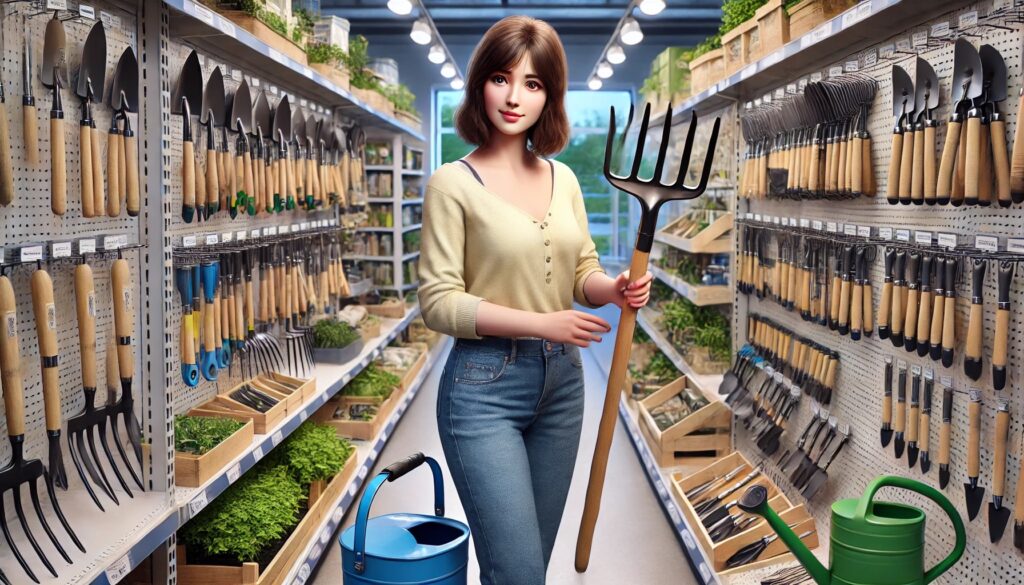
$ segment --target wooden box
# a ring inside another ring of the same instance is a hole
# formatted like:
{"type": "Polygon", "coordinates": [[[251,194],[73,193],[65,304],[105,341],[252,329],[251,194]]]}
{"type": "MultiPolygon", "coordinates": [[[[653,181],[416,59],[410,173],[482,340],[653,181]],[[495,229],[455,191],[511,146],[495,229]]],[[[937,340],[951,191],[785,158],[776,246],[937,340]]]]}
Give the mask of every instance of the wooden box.
{"type": "Polygon", "coordinates": [[[790,41],[790,25],[789,16],[783,6],[783,0],[770,0],[755,12],[755,16],[758,26],[761,49],[761,55],[766,55],[778,49],[790,41]]]}
{"type": "Polygon", "coordinates": [[[265,413],[259,412],[231,398],[230,394],[243,385],[243,383],[224,393],[218,395],[209,401],[191,410],[188,414],[192,415],[219,416],[242,421],[252,420],[256,434],[268,434],[269,430],[279,425],[288,413],[288,395],[278,394],[271,390],[260,389],[280,401],[265,413]]]}
{"type": "Polygon", "coordinates": [[[276,392],[289,395],[288,404],[289,412],[293,412],[301,407],[317,393],[316,378],[302,379],[296,378],[276,372],[261,373],[254,381],[276,392]]]}
{"type": "Polygon", "coordinates": [[[725,76],[725,70],[724,49],[720,48],[708,52],[690,62],[691,78],[691,89],[693,94],[697,94],[707,89],[721,81],[725,76]]]}
{"type": "Polygon", "coordinates": [[[259,563],[244,563],[240,566],[188,565],[185,547],[179,545],[177,551],[177,582],[181,585],[277,585],[282,583],[287,573],[295,563],[299,555],[313,538],[317,537],[318,529],[328,515],[332,513],[335,505],[348,485],[357,467],[357,456],[354,450],[342,470],[328,484],[318,497],[308,505],[307,512],[269,565],[261,570],[259,563]]]}
{"type": "Polygon", "coordinates": [[[381,324],[379,320],[371,322],[365,319],[359,326],[359,329],[365,343],[381,335],[381,324]]]}
{"type": "Polygon", "coordinates": [[[716,393],[705,390],[694,384],[684,375],[639,402],[640,429],[647,440],[658,464],[664,467],[690,463],[695,459],[718,459],[728,454],[732,447],[731,436],[732,413],[716,393]],[[687,416],[664,431],[659,428],[650,411],[688,388],[708,399],[708,404],[687,416]]]}
{"type": "Polygon", "coordinates": [[[249,32],[261,41],[293,60],[304,66],[308,64],[305,50],[290,39],[279,34],[260,20],[242,11],[234,11],[228,10],[221,13],[238,26],[249,32]]]}
{"type": "Polygon", "coordinates": [[[319,423],[332,426],[340,436],[349,438],[369,441],[378,436],[385,423],[405,393],[399,388],[394,391],[391,396],[379,405],[377,414],[371,421],[340,420],[333,417],[335,411],[339,408],[348,408],[349,404],[345,402],[341,396],[336,396],[329,401],[314,414],[313,419],[319,423]]]}
{"type": "Polygon", "coordinates": [[[389,299],[383,303],[376,305],[363,305],[364,308],[371,314],[386,318],[399,319],[405,316],[406,311],[406,307],[405,303],[399,300],[389,299]]]}
{"type": "Polygon", "coordinates": [[[350,76],[347,70],[340,66],[323,63],[310,64],[310,66],[323,76],[327,78],[333,83],[346,91],[350,91],[350,76]]]}
{"type": "MultiPolygon", "coordinates": [[[[709,495],[714,495],[740,482],[754,467],[738,452],[734,452],[699,471],[687,476],[679,472],[672,475],[671,482],[679,507],[696,537],[713,563],[715,571],[724,574],[726,561],[739,549],[773,532],[766,522],[756,522],[742,532],[717,543],[713,543],[707,529],[703,526],[694,506],[709,495]],[[686,497],[686,492],[714,478],[722,476],[741,467],[741,471],[728,482],[714,488],[695,498],[696,502],[690,502],[686,497]]],[[[795,529],[798,534],[814,528],[814,520],[802,505],[795,508],[785,495],[764,475],[744,485],[728,496],[729,501],[740,498],[750,485],[762,484],[768,489],[770,506],[788,523],[797,523],[795,529]]],[[[731,570],[731,572],[749,571],[753,568],[794,559],[784,546],[775,545],[765,550],[755,562],[731,570]]],[[[818,542],[816,533],[804,539],[805,544],[812,549],[817,547],[818,542]]]]}
{"type": "Polygon", "coordinates": [[[691,214],[685,214],[669,223],[656,233],[656,239],[670,244],[675,248],[692,253],[727,253],[730,249],[729,239],[724,237],[732,228],[734,217],[732,213],[722,213],[703,229],[689,237],[679,236],[680,232],[686,234],[690,233],[688,226],[695,219],[691,214]]]}
{"type": "Polygon", "coordinates": [[[238,430],[215,447],[203,455],[181,452],[175,452],[175,485],[183,487],[199,487],[207,481],[237,457],[251,445],[254,437],[254,423],[250,420],[238,430]]]}
{"type": "Polygon", "coordinates": [[[857,3],[852,0],[803,0],[789,9],[790,27],[790,39],[797,39],[825,22],[837,16],[857,3]]]}
{"type": "Polygon", "coordinates": [[[387,369],[391,371],[402,378],[399,387],[402,390],[409,390],[416,377],[423,368],[425,364],[427,356],[427,352],[425,351],[420,353],[419,357],[416,360],[408,369],[403,372],[395,370],[387,369]]]}
{"type": "Polygon", "coordinates": [[[395,110],[395,115],[397,119],[406,125],[419,132],[422,132],[422,120],[420,117],[408,112],[395,110]]]}
{"type": "Polygon", "coordinates": [[[722,36],[722,48],[724,52],[724,75],[729,76],[738,71],[744,66],[756,60],[760,53],[760,43],[756,20],[750,19],[722,36]]]}

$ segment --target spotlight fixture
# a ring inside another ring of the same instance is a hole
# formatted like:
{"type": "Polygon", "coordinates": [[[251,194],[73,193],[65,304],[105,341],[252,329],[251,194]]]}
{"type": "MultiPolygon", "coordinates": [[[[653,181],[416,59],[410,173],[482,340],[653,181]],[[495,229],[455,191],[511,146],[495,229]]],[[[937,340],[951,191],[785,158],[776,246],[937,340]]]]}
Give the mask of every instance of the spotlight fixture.
{"type": "Polygon", "coordinates": [[[660,13],[665,9],[666,5],[665,0],[641,0],[639,7],[640,11],[646,15],[656,15],[660,13]]]}
{"type": "Polygon", "coordinates": [[[612,76],[613,72],[613,68],[606,62],[602,61],[597,68],[597,75],[602,79],[606,79],[612,76]]]}
{"type": "Polygon", "coordinates": [[[388,9],[394,13],[401,16],[409,15],[411,13],[413,6],[411,0],[388,0],[387,5],[388,9]]]}
{"type": "Polygon", "coordinates": [[[624,51],[620,45],[616,44],[608,49],[606,57],[608,62],[612,64],[622,64],[626,59],[624,51]]]}
{"type": "Polygon", "coordinates": [[[446,55],[444,49],[438,44],[434,44],[430,49],[428,55],[428,59],[431,63],[438,64],[443,63],[446,59],[446,55]]]}
{"type": "Polygon", "coordinates": [[[464,81],[460,78],[453,78],[450,84],[453,90],[460,90],[464,88],[464,81]]]}
{"type": "Polygon", "coordinates": [[[421,18],[415,22],[410,33],[410,37],[416,44],[425,45],[430,43],[432,39],[432,34],[430,26],[425,18],[421,18]]]}
{"type": "Polygon", "coordinates": [[[600,90],[603,84],[600,79],[595,77],[590,79],[588,83],[589,89],[595,91],[600,90]]]}
{"type": "Polygon", "coordinates": [[[454,65],[450,62],[446,62],[441,68],[440,72],[443,77],[448,78],[452,78],[456,76],[456,70],[454,65]]]}
{"type": "Polygon", "coordinates": [[[624,19],[620,32],[620,38],[623,43],[627,45],[635,45],[640,43],[643,39],[643,35],[638,22],[631,16],[624,19]]]}

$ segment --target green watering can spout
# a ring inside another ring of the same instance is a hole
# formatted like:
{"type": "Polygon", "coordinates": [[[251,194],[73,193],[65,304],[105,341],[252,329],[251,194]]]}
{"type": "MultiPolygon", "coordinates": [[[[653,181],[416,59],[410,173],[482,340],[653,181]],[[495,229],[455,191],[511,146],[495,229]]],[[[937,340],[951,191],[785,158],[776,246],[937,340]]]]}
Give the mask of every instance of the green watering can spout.
{"type": "Polygon", "coordinates": [[[811,551],[805,546],[799,537],[779,516],[768,504],[768,489],[761,485],[754,485],[746,491],[738,503],[739,508],[746,512],[756,514],[765,518],[770,526],[777,534],[808,572],[818,585],[830,585],[831,579],[829,570],[821,564],[811,551]]]}

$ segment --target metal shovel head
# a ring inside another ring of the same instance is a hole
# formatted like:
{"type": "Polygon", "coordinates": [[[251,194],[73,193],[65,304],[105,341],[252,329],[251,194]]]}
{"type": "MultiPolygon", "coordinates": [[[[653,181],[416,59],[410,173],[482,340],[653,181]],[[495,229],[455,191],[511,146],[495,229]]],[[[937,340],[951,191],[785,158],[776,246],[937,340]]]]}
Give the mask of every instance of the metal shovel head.
{"type": "Polygon", "coordinates": [[[62,87],[67,86],[68,79],[66,49],[66,37],[63,25],[55,11],[53,16],[48,22],[45,30],[42,67],[41,72],[41,81],[47,88],[52,88],[55,83],[55,74],[62,87]]]}
{"type": "Polygon", "coordinates": [[[306,134],[306,140],[315,147],[318,143],[319,129],[319,122],[314,114],[312,114],[307,117],[305,124],[306,134]]]}
{"type": "Polygon", "coordinates": [[[297,106],[293,112],[292,117],[292,135],[296,142],[300,142],[304,143],[306,139],[306,119],[303,113],[301,106],[297,106]]]}
{"type": "Polygon", "coordinates": [[[1005,62],[999,51],[990,45],[982,45],[979,50],[979,56],[981,61],[984,78],[984,84],[988,89],[987,98],[989,102],[1003,102],[1007,96],[1007,70],[1005,62]]]}
{"type": "Polygon", "coordinates": [[[984,488],[977,484],[977,479],[964,484],[965,498],[966,507],[968,511],[969,520],[973,521],[977,516],[980,511],[984,497],[984,488]]]}
{"type": "Polygon", "coordinates": [[[954,103],[966,98],[975,98],[981,95],[983,82],[981,60],[977,51],[971,43],[962,37],[955,42],[954,53],[953,78],[951,95],[954,103]]]}
{"type": "Polygon", "coordinates": [[[102,96],[105,82],[106,62],[106,53],[107,49],[105,32],[102,21],[97,21],[90,31],[84,44],[75,92],[82,99],[91,98],[97,100],[102,96]]]}
{"type": "Polygon", "coordinates": [[[209,124],[211,117],[214,126],[220,127],[224,126],[225,103],[225,93],[223,79],[223,74],[219,66],[215,67],[206,83],[203,95],[203,101],[202,110],[200,114],[200,119],[203,124],[209,124]]]}
{"type": "Polygon", "coordinates": [[[193,50],[186,59],[183,65],[173,92],[171,102],[171,111],[175,114],[183,114],[182,99],[186,100],[190,110],[193,115],[199,111],[202,105],[203,81],[202,71],[197,53],[193,50]]]}
{"type": "Polygon", "coordinates": [[[253,109],[253,123],[255,128],[263,130],[264,137],[271,131],[271,114],[270,105],[265,90],[261,90],[255,101],[253,109]]]}
{"type": "Polygon", "coordinates": [[[291,141],[292,125],[292,118],[290,104],[287,96],[283,96],[278,103],[275,112],[272,123],[272,137],[275,142],[279,142],[282,135],[285,141],[291,141]]]}
{"type": "Polygon", "coordinates": [[[929,63],[922,58],[918,57],[916,61],[916,76],[915,111],[920,114],[927,114],[928,111],[936,108],[939,102],[938,81],[935,72],[929,63]]]}
{"type": "Polygon", "coordinates": [[[914,107],[914,85],[908,73],[901,67],[894,65],[892,69],[893,115],[896,119],[900,118],[905,112],[909,113],[914,107]]]}
{"type": "Polygon", "coordinates": [[[133,48],[129,44],[120,56],[113,75],[109,103],[112,109],[119,111],[122,107],[121,100],[123,94],[128,112],[138,112],[138,62],[133,48]]]}
{"type": "Polygon", "coordinates": [[[1010,517],[1011,513],[1010,509],[1004,505],[996,506],[994,502],[990,502],[988,508],[990,542],[994,544],[1000,541],[1004,533],[1010,517]]]}
{"type": "Polygon", "coordinates": [[[1013,536],[1013,542],[1014,546],[1021,550],[1024,550],[1024,526],[1021,522],[1015,521],[1014,525],[1013,536]]]}
{"type": "Polygon", "coordinates": [[[230,127],[239,132],[249,132],[252,128],[252,99],[250,89],[247,82],[244,79],[240,84],[235,92],[231,109],[231,115],[228,119],[230,127]]]}
{"type": "Polygon", "coordinates": [[[333,124],[329,118],[323,118],[318,125],[318,140],[324,142],[325,148],[330,149],[334,131],[333,124]]]}

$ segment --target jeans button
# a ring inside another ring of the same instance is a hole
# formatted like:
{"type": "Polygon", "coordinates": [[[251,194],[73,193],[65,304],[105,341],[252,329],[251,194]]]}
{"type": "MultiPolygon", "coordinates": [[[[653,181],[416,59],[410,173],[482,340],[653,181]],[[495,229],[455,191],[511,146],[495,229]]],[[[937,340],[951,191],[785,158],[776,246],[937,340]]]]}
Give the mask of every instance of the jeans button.
{"type": "Polygon", "coordinates": [[[547,351],[551,351],[552,349],[552,344],[549,342],[547,342],[545,346],[545,347],[547,351]]]}

